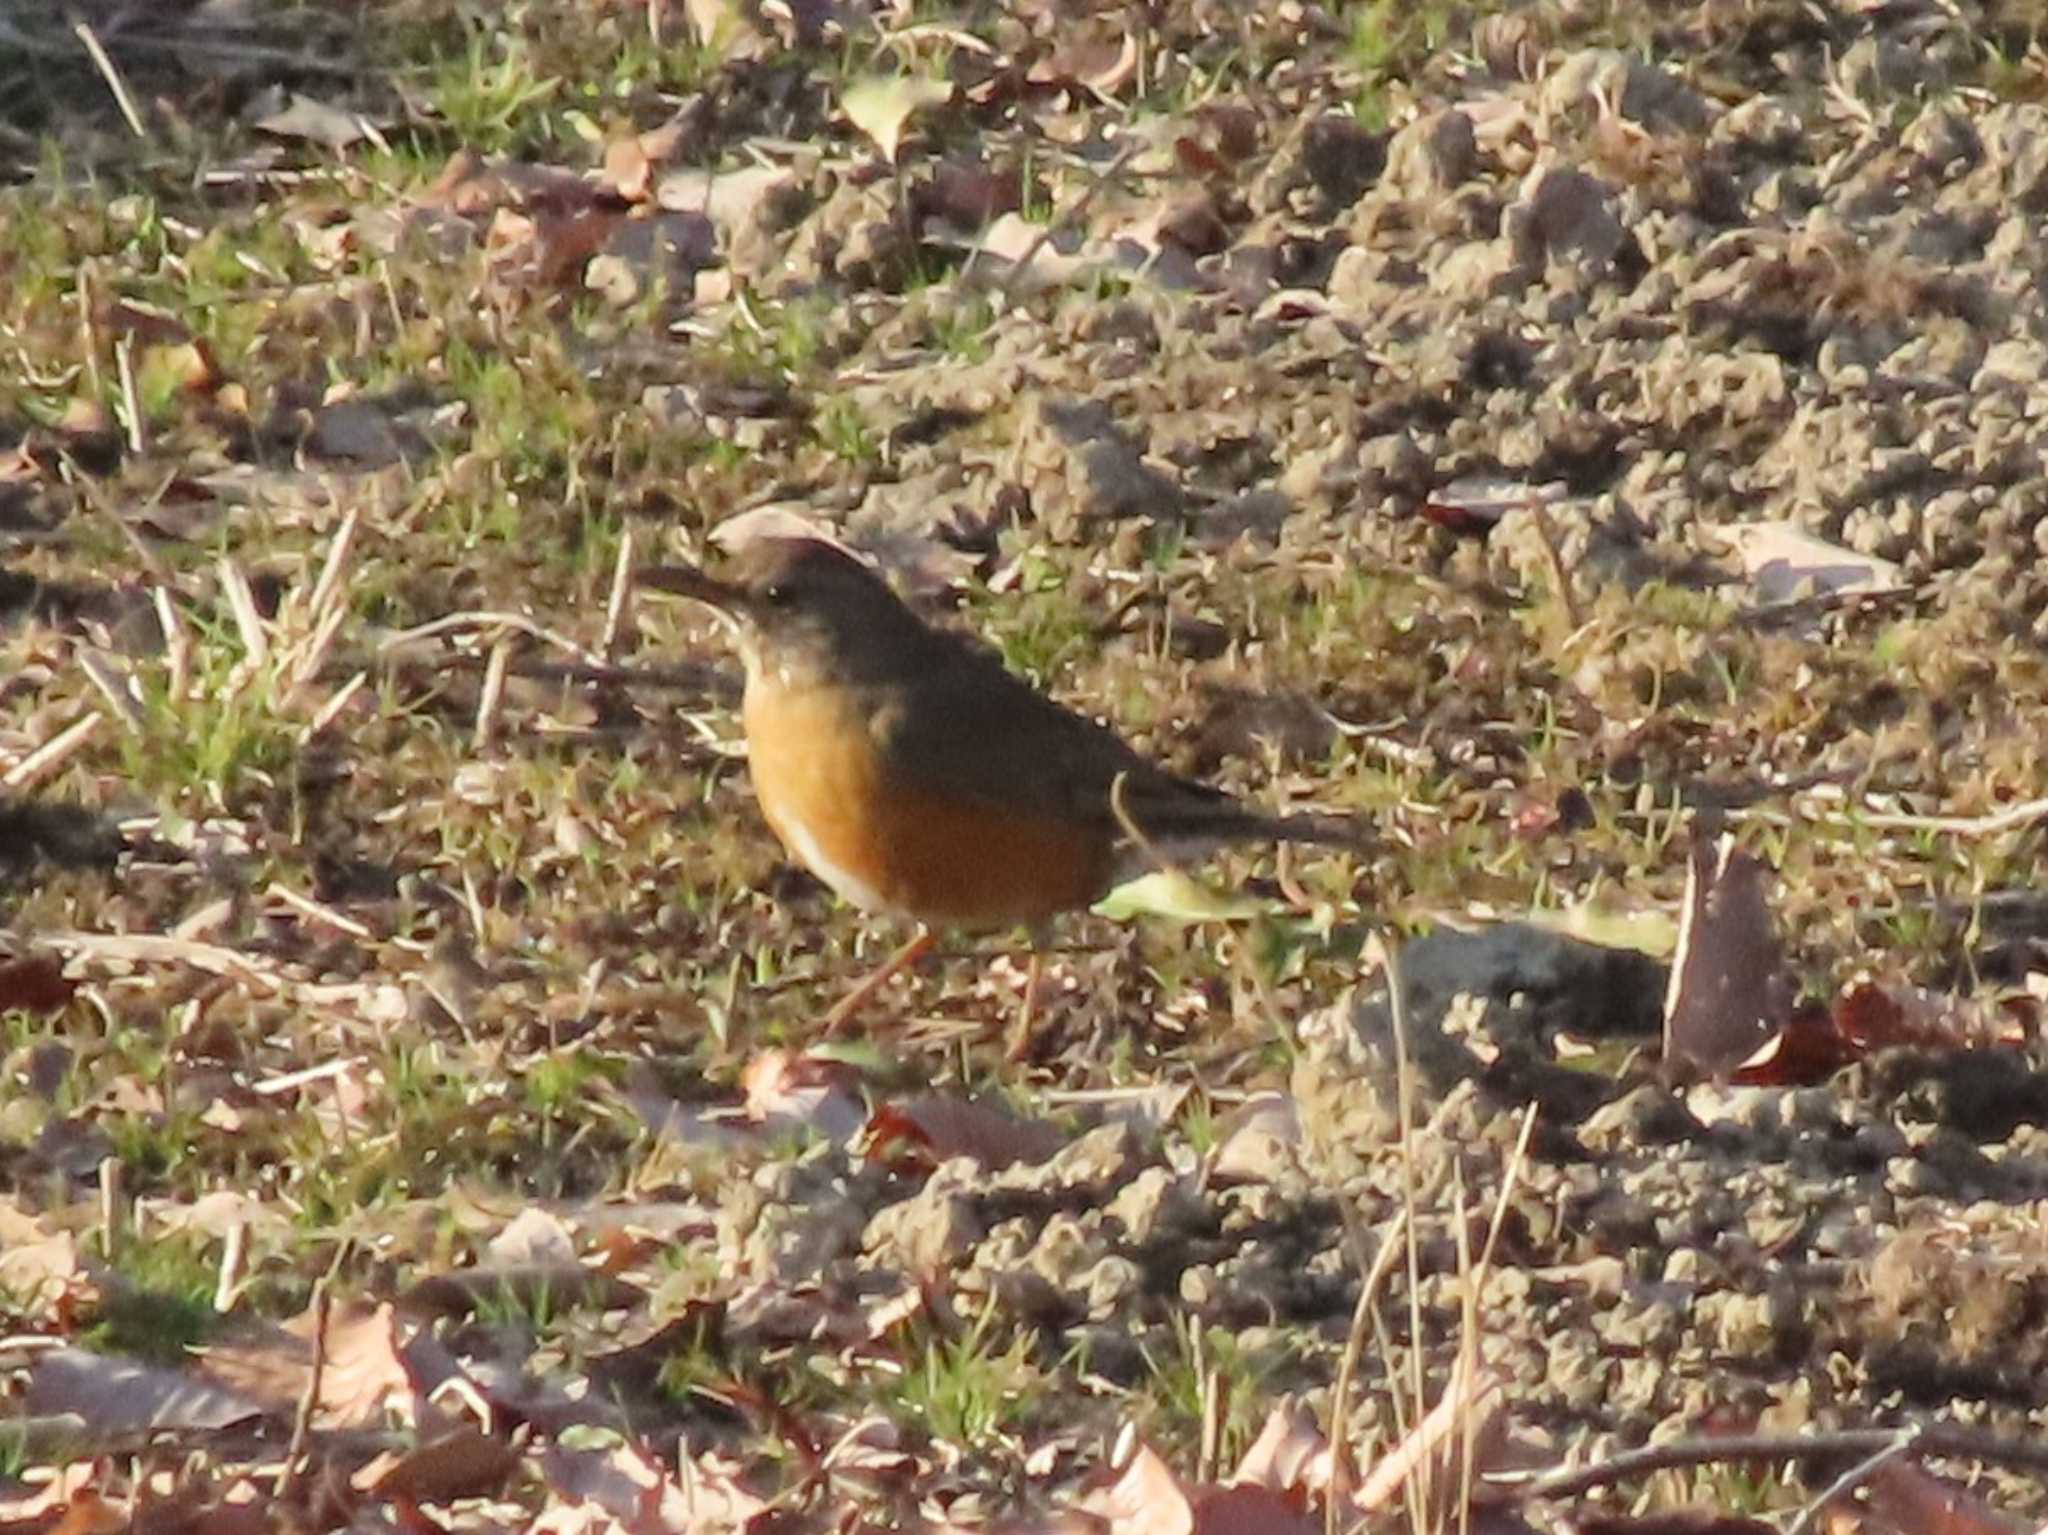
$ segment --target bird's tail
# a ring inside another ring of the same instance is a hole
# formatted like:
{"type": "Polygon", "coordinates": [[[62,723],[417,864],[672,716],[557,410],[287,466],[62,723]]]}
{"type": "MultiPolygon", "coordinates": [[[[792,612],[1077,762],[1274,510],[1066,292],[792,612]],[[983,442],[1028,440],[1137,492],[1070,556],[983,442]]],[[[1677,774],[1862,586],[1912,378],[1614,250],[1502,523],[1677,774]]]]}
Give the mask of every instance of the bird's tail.
{"type": "Polygon", "coordinates": [[[1142,782],[1120,778],[1112,790],[1112,810],[1130,841],[1153,850],[1168,861],[1227,843],[1264,841],[1291,842],[1341,848],[1363,848],[1369,834],[1362,820],[1335,813],[1314,811],[1280,815],[1257,810],[1210,786],[1172,778],[1142,782]]]}

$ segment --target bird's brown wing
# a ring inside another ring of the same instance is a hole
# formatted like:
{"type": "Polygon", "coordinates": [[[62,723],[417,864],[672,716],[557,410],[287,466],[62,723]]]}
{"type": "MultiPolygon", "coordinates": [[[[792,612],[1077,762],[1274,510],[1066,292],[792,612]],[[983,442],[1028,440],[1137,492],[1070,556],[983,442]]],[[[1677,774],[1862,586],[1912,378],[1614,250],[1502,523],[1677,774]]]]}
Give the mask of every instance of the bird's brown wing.
{"type": "Polygon", "coordinates": [[[1143,758],[1112,731],[1040,694],[989,654],[964,648],[938,656],[915,690],[876,695],[870,723],[891,775],[926,792],[978,800],[994,811],[1076,818],[1115,838],[1120,830],[1111,803],[1112,787],[1123,774],[1122,808],[1146,839],[1167,847],[1264,838],[1348,844],[1358,841],[1357,827],[1340,817],[1267,815],[1244,805],[1223,791],[1166,772],[1143,758]]]}

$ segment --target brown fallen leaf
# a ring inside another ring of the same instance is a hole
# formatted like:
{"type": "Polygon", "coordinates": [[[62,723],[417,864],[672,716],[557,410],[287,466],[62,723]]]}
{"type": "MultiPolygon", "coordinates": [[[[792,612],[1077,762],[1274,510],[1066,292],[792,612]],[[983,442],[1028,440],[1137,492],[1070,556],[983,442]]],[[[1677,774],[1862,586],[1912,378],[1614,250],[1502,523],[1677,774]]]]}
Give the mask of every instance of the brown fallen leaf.
{"type": "Polygon", "coordinates": [[[1472,1444],[1469,1462],[1475,1473],[1489,1466],[1488,1451],[1497,1447],[1496,1422],[1504,1393],[1500,1381],[1482,1368],[1455,1381],[1415,1427],[1367,1471],[1355,1496],[1359,1509],[1367,1513],[1392,1506],[1408,1483],[1440,1491],[1457,1487],[1466,1444],[1472,1444]],[[1431,1474],[1421,1477],[1426,1465],[1431,1474]]]}
{"type": "Polygon", "coordinates": [[[547,165],[504,159],[487,159],[471,150],[462,150],[452,157],[439,179],[416,199],[420,207],[445,211],[473,220],[507,207],[561,213],[594,207],[609,199],[603,189],[572,172],[547,165]]]}
{"type": "Polygon", "coordinates": [[[23,1317],[49,1321],[62,1325],[99,1299],[100,1287],[80,1255],[75,1233],[54,1232],[45,1238],[0,1245],[0,1292],[9,1296],[10,1308],[23,1317]]]}
{"type": "Polygon", "coordinates": [[[841,107],[854,127],[874,143],[885,161],[895,165],[912,118],[922,109],[950,102],[954,90],[950,82],[912,74],[867,76],[848,85],[841,95],[841,107]]]}
{"type": "Polygon", "coordinates": [[[1292,1396],[1274,1405],[1257,1437],[1240,1462],[1231,1480],[1237,1484],[1264,1486],[1281,1492],[1327,1494],[1332,1482],[1333,1459],[1329,1441],[1307,1407],[1292,1396]]]}
{"type": "Polygon", "coordinates": [[[76,983],[65,977],[62,961],[53,955],[37,954],[0,963],[0,1013],[17,1011],[38,1017],[55,1013],[67,1006],[76,990],[76,983]]]}
{"type": "Polygon", "coordinates": [[[962,1156],[974,1158],[991,1172],[1020,1163],[1038,1164],[1059,1150],[1067,1139],[1057,1127],[1043,1120],[1025,1120],[987,1102],[932,1095],[878,1108],[862,1130],[861,1145],[868,1160],[881,1160],[884,1153],[912,1151],[931,1164],[962,1156]]]}
{"type": "Polygon", "coordinates": [[[1285,1494],[1266,1487],[1246,1485],[1204,1489],[1194,1493],[1192,1535],[1317,1535],[1324,1528],[1321,1517],[1313,1517],[1285,1494]]]}
{"type": "Polygon", "coordinates": [[[22,1406],[29,1415],[74,1414],[85,1421],[88,1431],[113,1442],[141,1432],[165,1430],[212,1430],[264,1416],[267,1405],[246,1394],[218,1385],[194,1374],[67,1347],[41,1354],[30,1369],[22,1406]]]}
{"type": "MultiPolygon", "coordinates": [[[[362,1427],[377,1421],[389,1407],[402,1407],[408,1412],[417,1387],[400,1351],[395,1312],[389,1303],[356,1302],[333,1305],[329,1315],[315,1424],[324,1428],[362,1427]]],[[[313,1368],[317,1312],[311,1308],[283,1327],[251,1325],[238,1340],[212,1344],[196,1352],[194,1373],[266,1404],[274,1412],[292,1412],[304,1394],[313,1368]]]]}
{"type": "Polygon", "coordinates": [[[1183,1483],[1161,1456],[1147,1444],[1140,1443],[1128,1464],[1113,1482],[1081,1498],[1078,1510],[1104,1521],[1111,1535],[1191,1535],[1194,1525],[1193,1507],[1183,1483]]]}
{"type": "Polygon", "coordinates": [[[685,139],[686,121],[679,114],[653,130],[612,141],[606,148],[601,183],[627,202],[642,203],[650,200],[658,171],[675,158],[685,139]]]}
{"type": "Polygon", "coordinates": [[[1894,1460],[1878,1467],[1866,1480],[1868,1510],[1903,1535],[2012,1535],[2031,1527],[2006,1518],[1963,1490],[1905,1460],[1894,1460]]]}
{"type": "Polygon", "coordinates": [[[1590,1514],[1573,1518],[1568,1525],[1573,1535],[1774,1535],[1775,1527],[1759,1521],[1707,1509],[1685,1509],[1660,1512],[1641,1516],[1590,1514]]]}
{"type": "Polygon", "coordinates": [[[1304,1501],[1270,1487],[1257,1485],[1192,1485],[1183,1480],[1149,1445],[1142,1444],[1115,1481],[1081,1498],[1077,1512],[1103,1521],[1108,1535],[1313,1535],[1322,1528],[1322,1518],[1309,1514],[1304,1501]]]}
{"type": "Polygon", "coordinates": [[[1762,1048],[1785,1033],[1791,1022],[1796,994],[1785,968],[1769,899],[1773,872],[1766,864],[1736,846],[1733,837],[1697,834],[1691,851],[1680,933],[1665,1003],[1664,1056],[1667,1065],[1719,1079],[1760,1058],[1762,1048]]]}
{"type": "Polygon", "coordinates": [[[851,1090],[855,1075],[840,1063],[781,1049],[770,1049],[754,1057],[740,1073],[747,1118],[770,1129],[801,1128],[814,1129],[836,1144],[844,1144],[856,1134],[866,1118],[859,1100],[851,1090]]]}
{"type": "MultiPolygon", "coordinates": [[[[655,1456],[637,1444],[628,1443],[606,1450],[574,1450],[552,1443],[539,1456],[539,1468],[550,1491],[572,1508],[577,1504],[594,1505],[632,1535],[651,1535],[663,1531],[692,1533],[742,1529],[770,1503],[742,1487],[731,1468],[707,1456],[692,1463],[687,1477],[678,1481],[655,1456]]],[[[556,1523],[545,1509],[534,1529],[576,1529],[580,1522],[572,1517],[556,1523]]]]}
{"type": "Polygon", "coordinates": [[[484,239],[494,278],[505,287],[550,293],[580,283],[585,265],[605,248],[624,215],[616,209],[587,207],[565,212],[541,208],[520,213],[510,208],[498,208],[484,239]]]}
{"type": "Polygon", "coordinates": [[[47,1484],[20,1498],[0,1497],[0,1530],[9,1535],[107,1535],[128,1525],[127,1514],[104,1496],[95,1485],[105,1477],[106,1465],[99,1461],[75,1461],[63,1466],[47,1484]]]}
{"type": "Polygon", "coordinates": [[[520,1451],[466,1423],[449,1433],[400,1454],[383,1454],[358,1471],[352,1480],[356,1489],[372,1495],[415,1502],[444,1503],[457,1499],[494,1496],[522,1461],[520,1451]]]}

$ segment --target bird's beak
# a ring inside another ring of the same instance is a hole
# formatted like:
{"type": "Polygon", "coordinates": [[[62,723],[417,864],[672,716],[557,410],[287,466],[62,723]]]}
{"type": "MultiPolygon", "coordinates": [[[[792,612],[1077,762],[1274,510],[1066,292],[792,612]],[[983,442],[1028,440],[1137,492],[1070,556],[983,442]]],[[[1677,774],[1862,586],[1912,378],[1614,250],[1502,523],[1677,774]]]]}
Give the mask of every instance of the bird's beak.
{"type": "Polygon", "coordinates": [[[739,618],[748,608],[747,595],[742,589],[717,580],[694,566],[678,564],[637,568],[633,579],[637,586],[678,595],[704,603],[730,618],[739,618]]]}

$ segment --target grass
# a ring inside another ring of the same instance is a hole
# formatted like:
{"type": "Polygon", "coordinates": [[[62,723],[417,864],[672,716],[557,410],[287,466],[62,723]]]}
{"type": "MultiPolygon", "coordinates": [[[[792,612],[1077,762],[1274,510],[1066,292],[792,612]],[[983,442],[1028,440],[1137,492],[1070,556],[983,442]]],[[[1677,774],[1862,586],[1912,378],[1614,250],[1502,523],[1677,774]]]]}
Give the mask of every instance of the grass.
{"type": "MultiPolygon", "coordinates": [[[[1403,403],[1404,340],[1345,316],[1342,353],[1388,350],[1370,389],[1231,294],[1172,295],[1118,273],[1056,296],[966,288],[956,252],[926,248],[871,290],[768,265],[733,274],[741,302],[705,309],[663,277],[622,308],[578,286],[508,291],[497,263],[545,198],[468,217],[429,204],[457,149],[591,175],[610,141],[686,113],[688,166],[790,163],[823,206],[851,140],[827,121],[849,78],[903,62],[885,32],[762,48],[634,8],[375,3],[364,68],[317,89],[377,122],[386,142],[337,152],[265,140],[200,96],[155,105],[146,144],[84,102],[29,146],[0,135],[15,183],[0,192],[0,558],[65,601],[0,618],[0,770],[88,709],[112,709],[75,663],[88,646],[133,683],[134,727],[109,718],[41,793],[157,832],[119,871],[0,866],[0,945],[56,931],[180,939],[185,959],[77,957],[84,990],[56,1016],[0,1007],[11,1083],[53,1042],[77,1054],[50,1093],[17,1092],[0,1125],[0,1191],[23,1220],[90,1229],[90,1181],[37,1160],[46,1132],[103,1135],[139,1209],[239,1191],[264,1208],[243,1304],[278,1319],[303,1305],[339,1237],[358,1243],[338,1288],[376,1298],[479,1256],[508,1213],[539,1205],[574,1227],[586,1259],[696,1321],[615,1408],[663,1445],[772,1460],[780,1514],[827,1497],[823,1452],[872,1415],[985,1500],[1039,1487],[1029,1453],[1064,1433],[1062,1497],[1130,1423],[1185,1465],[1227,1472],[1276,1396],[1333,1374],[1328,1328],[1252,1340],[1179,1295],[1177,1262],[1229,1268],[1217,1230],[1132,1252],[1099,1216],[1116,1179],[988,1177],[964,1195],[983,1232],[957,1266],[921,1275],[916,1314],[861,1331],[878,1258],[858,1217],[917,1194],[917,1177],[834,1149],[803,1117],[771,1137],[734,1116],[696,1142],[662,1132],[665,1107],[734,1109],[764,1049],[815,1044],[817,1018],[891,935],[800,879],[762,822],[728,743],[734,662],[705,624],[668,606],[629,605],[609,658],[649,675],[597,684],[549,673],[602,646],[614,564],[695,550],[725,517],[771,500],[866,524],[892,475],[957,470],[943,533],[913,510],[880,531],[964,569],[947,613],[1047,688],[1256,796],[1309,798],[1366,814],[1380,839],[1367,855],[1293,860],[1283,895],[1256,849],[1208,875],[1308,909],[1236,924],[1065,923],[1040,1058],[1008,1063],[997,1039],[1015,993],[990,967],[1008,937],[952,943],[848,1051],[862,1113],[914,1093],[997,1092],[1016,1112],[1088,1125],[1118,1089],[1185,1089],[1171,1120],[1132,1131],[1132,1165],[1164,1168],[1198,1207],[1229,1106],[1316,1066],[1297,1030],[1357,987],[1361,929],[1600,904],[1673,907],[1682,882],[1681,794],[1848,764],[1843,783],[1991,810],[2040,782],[2048,680],[2020,615],[1955,607],[1832,617],[1825,639],[1751,623],[1739,596],[1653,583],[1568,607],[1537,577],[1441,540],[1346,486],[1272,545],[1219,546],[1201,516],[1064,531],[1072,465],[1026,426],[1034,396],[1099,398],[1177,480],[1235,491],[1271,481],[1331,438],[1494,425],[1469,386],[1403,403]],[[299,699],[251,655],[217,585],[222,558],[304,600],[347,510],[361,513],[329,667],[299,699]],[[987,1301],[991,1285],[1020,1279],[1055,1217],[1087,1259],[1137,1262],[1142,1282],[1070,1349],[987,1301]],[[144,452],[120,444],[127,405],[105,304],[152,304],[207,343],[233,390],[193,391],[179,342],[135,340],[144,452]],[[377,473],[318,457],[308,429],[342,396],[419,423],[428,450],[377,473]],[[190,510],[198,533],[143,532],[191,646],[177,690],[168,656],[120,629],[121,604],[154,581],[117,523],[190,510]],[[1333,717],[1327,744],[1210,750],[1217,683],[1333,717]],[[494,623],[389,649],[395,631],[475,609],[514,614],[572,641],[516,637],[494,742],[474,734],[494,623]],[[672,427],[641,404],[655,386],[783,390],[788,413],[672,427]],[[1112,356],[1073,322],[1111,301],[1157,308],[1157,346],[1112,356]],[[1513,811],[1582,793],[1591,824],[1525,839],[1513,811]],[[476,1006],[445,1013],[431,995],[451,946],[476,966],[476,1006]],[[965,422],[897,453],[897,427],[931,405],[965,422]],[[357,673],[365,683],[317,740],[308,722],[357,673]],[[784,1245],[816,1240],[821,1261],[797,1275],[784,1245]],[[17,538],[17,510],[60,531],[17,538]],[[113,435],[66,426],[82,405],[113,435]]],[[[1027,219],[1066,217],[1091,179],[1074,144],[1116,143],[1144,113],[1166,124],[1090,217],[1094,235],[1138,221],[1168,191],[1247,199],[1285,124],[1344,109],[1377,130],[1454,93],[1484,7],[1371,1],[1301,48],[1266,11],[1217,30],[1183,7],[1153,7],[1143,103],[975,72],[976,48],[927,34],[902,51],[973,86],[919,117],[920,146],[1019,173],[1027,219]],[[1243,97],[1263,127],[1242,185],[1202,185],[1169,151],[1206,103],[1243,97]]],[[[1904,832],[1851,816],[1745,826],[1780,873],[1779,916],[1812,994],[1863,968],[1939,986],[1978,980],[1987,896],[2040,884],[2039,840],[1904,832]]],[[[222,1245],[140,1223],[113,1255],[123,1281],[90,1317],[21,1316],[21,1329],[174,1366],[210,1334],[222,1245]]],[[[1787,263],[1787,281],[1876,324],[1914,310],[1928,275],[1821,246],[1787,263]]],[[[586,1370],[612,1324],[557,1290],[481,1289],[474,1323],[544,1338],[560,1375],[586,1370]]],[[[1231,1197],[1259,1243],[1340,1237],[1328,1208],[1279,1188],[1231,1197]]],[[[1537,18],[1556,47],[1654,40],[1634,8],[1537,18]]],[[[988,14],[921,4],[918,19],[1005,48],[1051,45],[988,14]]],[[[1567,1218],[1517,1259],[1562,1270],[1588,1256],[1567,1218]]],[[[1996,92],[2026,100],[2033,53],[2005,46],[1983,64],[1996,92]]],[[[1701,1481],[1720,1506],[1784,1508],[1785,1489],[1701,1481]]],[[[1706,38],[1695,67],[1749,68],[1770,52],[1706,38]]],[[[1484,1138],[1458,1144],[1458,1176],[1489,1174],[1484,1138]]],[[[1361,1139],[1353,1158],[1385,1174],[1385,1145],[1361,1139]]],[[[1618,1047],[1583,1072],[1633,1070],[1618,1047]]]]}
{"type": "Polygon", "coordinates": [[[899,1379],[888,1395],[904,1421],[937,1441],[972,1453],[985,1450],[998,1440],[1016,1435],[1040,1409],[1047,1382],[1032,1361],[1037,1350],[1033,1336],[1020,1332],[1000,1341],[993,1306],[984,1308],[969,1327],[950,1337],[931,1332],[907,1345],[899,1379]]]}
{"type": "Polygon", "coordinates": [[[203,1342],[221,1321],[212,1304],[218,1266],[198,1244],[183,1236],[122,1244],[111,1256],[120,1281],[104,1295],[97,1317],[82,1331],[81,1342],[93,1349],[165,1365],[183,1364],[191,1347],[203,1342]]]}
{"type": "Polygon", "coordinates": [[[1450,39],[1454,7],[1436,0],[1419,6],[1402,4],[1395,0],[1369,0],[1353,10],[1347,61],[1361,80],[1352,111],[1362,125],[1377,132],[1391,127],[1395,103],[1389,87],[1414,73],[1419,63],[1440,51],[1450,39]]]}

